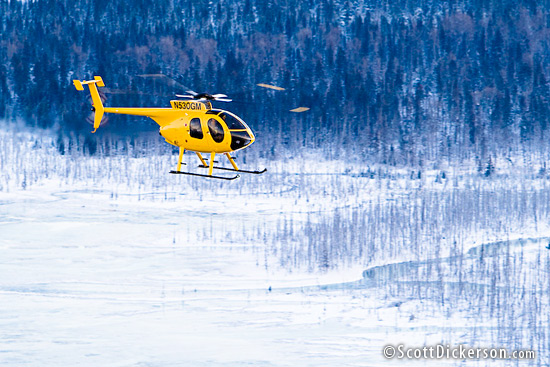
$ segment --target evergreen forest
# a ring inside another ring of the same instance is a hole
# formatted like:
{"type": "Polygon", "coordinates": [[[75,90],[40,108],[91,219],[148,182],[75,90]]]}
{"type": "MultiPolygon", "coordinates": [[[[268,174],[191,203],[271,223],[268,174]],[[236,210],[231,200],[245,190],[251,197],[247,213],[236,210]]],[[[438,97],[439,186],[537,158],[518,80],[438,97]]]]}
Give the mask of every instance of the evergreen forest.
{"type": "Polygon", "coordinates": [[[392,0],[348,1],[328,0],[302,1],[214,0],[210,1],[130,0],[0,0],[0,118],[8,121],[21,120],[31,126],[54,129],[62,141],[65,136],[84,136],[90,154],[102,140],[156,131],[156,125],[147,119],[121,116],[110,117],[108,126],[92,137],[86,118],[90,113],[89,96],[76,91],[71,81],[101,75],[107,87],[106,105],[137,106],[169,106],[169,99],[189,88],[200,92],[225,93],[237,101],[223,107],[240,115],[258,134],[258,141],[268,153],[283,149],[322,148],[335,154],[353,152],[365,160],[393,165],[421,166],[427,162],[474,160],[483,167],[496,156],[514,157],[534,153],[541,158],[548,153],[550,102],[550,15],[547,1],[475,0],[451,1],[419,0],[392,0]],[[273,91],[256,86],[260,82],[284,87],[285,91],[273,91]],[[288,112],[299,105],[312,108],[304,113],[288,112]],[[145,74],[162,74],[167,77],[145,78],[145,74]]]}

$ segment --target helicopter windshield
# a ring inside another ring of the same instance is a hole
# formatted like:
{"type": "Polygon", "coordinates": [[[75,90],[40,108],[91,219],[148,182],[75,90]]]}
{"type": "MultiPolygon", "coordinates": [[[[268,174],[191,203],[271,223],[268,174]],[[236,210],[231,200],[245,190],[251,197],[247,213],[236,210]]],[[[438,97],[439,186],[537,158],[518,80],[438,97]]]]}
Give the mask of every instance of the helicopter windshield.
{"type": "Polygon", "coordinates": [[[251,144],[251,138],[249,134],[245,131],[235,131],[231,132],[231,149],[233,150],[237,150],[245,147],[251,144]]]}
{"type": "Polygon", "coordinates": [[[229,130],[242,130],[246,129],[245,125],[237,118],[234,116],[226,112],[221,112],[218,116],[222,118],[227,125],[229,130]]]}

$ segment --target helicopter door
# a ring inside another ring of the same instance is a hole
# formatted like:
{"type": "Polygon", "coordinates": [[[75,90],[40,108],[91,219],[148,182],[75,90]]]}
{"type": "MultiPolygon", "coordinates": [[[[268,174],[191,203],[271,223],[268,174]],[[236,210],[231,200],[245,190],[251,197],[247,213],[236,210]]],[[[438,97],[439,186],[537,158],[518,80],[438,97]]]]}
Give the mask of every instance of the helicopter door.
{"type": "Polygon", "coordinates": [[[190,122],[190,136],[193,138],[202,139],[203,137],[203,133],[200,120],[199,118],[193,118],[190,122]]]}
{"type": "Polygon", "coordinates": [[[208,119],[208,127],[213,140],[217,143],[221,143],[224,139],[224,131],[222,126],[220,122],[213,118],[208,119]]]}

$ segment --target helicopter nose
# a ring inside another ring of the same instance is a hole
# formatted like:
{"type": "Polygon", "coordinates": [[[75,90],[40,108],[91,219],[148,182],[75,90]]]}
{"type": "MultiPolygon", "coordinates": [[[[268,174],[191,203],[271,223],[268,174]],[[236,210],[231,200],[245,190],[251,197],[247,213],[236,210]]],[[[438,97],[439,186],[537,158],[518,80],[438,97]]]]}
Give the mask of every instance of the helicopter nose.
{"type": "Polygon", "coordinates": [[[250,130],[247,131],[249,135],[251,140],[250,144],[251,144],[255,141],[255,137],[252,131],[250,130]]]}

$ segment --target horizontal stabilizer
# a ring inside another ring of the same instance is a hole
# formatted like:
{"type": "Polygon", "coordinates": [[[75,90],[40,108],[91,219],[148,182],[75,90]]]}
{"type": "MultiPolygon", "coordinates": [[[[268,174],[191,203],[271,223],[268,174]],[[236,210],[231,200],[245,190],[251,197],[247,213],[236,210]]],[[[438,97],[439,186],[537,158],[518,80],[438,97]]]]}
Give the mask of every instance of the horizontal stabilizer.
{"type": "Polygon", "coordinates": [[[76,89],[83,92],[84,88],[82,84],[79,80],[73,80],[73,84],[74,84],[76,89]]]}
{"type": "Polygon", "coordinates": [[[94,79],[98,87],[105,87],[105,85],[101,77],[99,76],[94,76],[94,79]]]}

